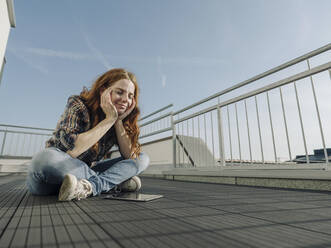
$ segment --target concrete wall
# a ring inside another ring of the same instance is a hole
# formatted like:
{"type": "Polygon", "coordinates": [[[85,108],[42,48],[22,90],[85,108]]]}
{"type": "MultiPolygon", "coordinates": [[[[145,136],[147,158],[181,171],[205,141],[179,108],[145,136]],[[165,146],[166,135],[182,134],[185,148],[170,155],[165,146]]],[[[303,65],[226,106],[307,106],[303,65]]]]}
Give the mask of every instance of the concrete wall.
{"type": "MultiPolygon", "coordinates": [[[[150,159],[150,163],[151,165],[155,164],[160,165],[165,164],[163,165],[171,164],[173,163],[172,138],[173,137],[169,137],[146,143],[141,145],[141,151],[147,153],[150,159]]],[[[120,156],[119,152],[114,152],[111,157],[113,158],[118,157],[120,156]]]]}
{"type": "Polygon", "coordinates": [[[172,164],[173,160],[172,139],[172,137],[168,137],[163,139],[151,142],[146,143],[142,145],[142,151],[147,153],[149,155],[150,159],[150,164],[172,164]]]}
{"type": "Polygon", "coordinates": [[[2,66],[4,59],[6,48],[7,43],[10,30],[10,23],[8,10],[7,5],[7,1],[5,0],[0,0],[0,68],[2,68],[2,66]]]}
{"type": "MultiPolygon", "coordinates": [[[[143,152],[147,153],[150,159],[150,164],[148,168],[144,173],[150,174],[161,175],[163,171],[168,171],[174,169],[173,160],[172,141],[172,137],[168,137],[166,138],[150,142],[144,144],[143,143],[141,148],[143,152]]],[[[114,152],[111,157],[112,158],[118,157],[120,156],[119,152],[114,152]]]]}
{"type": "Polygon", "coordinates": [[[17,172],[27,172],[29,161],[30,163],[30,160],[18,159],[0,159],[0,173],[17,172]]]}

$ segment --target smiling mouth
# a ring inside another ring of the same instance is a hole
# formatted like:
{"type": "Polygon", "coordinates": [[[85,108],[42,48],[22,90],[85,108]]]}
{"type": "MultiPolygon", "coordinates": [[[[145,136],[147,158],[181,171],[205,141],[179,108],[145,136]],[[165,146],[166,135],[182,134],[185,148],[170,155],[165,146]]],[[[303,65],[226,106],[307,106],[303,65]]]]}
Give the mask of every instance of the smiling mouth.
{"type": "Polygon", "coordinates": [[[126,108],[126,105],[123,105],[119,104],[117,105],[121,108],[126,108]]]}

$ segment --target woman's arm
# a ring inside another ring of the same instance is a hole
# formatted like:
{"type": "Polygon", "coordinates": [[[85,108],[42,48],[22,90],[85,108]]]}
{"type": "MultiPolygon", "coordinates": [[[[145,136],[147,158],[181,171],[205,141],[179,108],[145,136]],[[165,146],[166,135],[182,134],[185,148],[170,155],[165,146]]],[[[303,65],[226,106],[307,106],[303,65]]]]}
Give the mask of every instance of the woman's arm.
{"type": "Polygon", "coordinates": [[[75,158],[77,157],[87,150],[100,140],[105,134],[114,124],[116,120],[115,118],[107,118],[109,119],[105,119],[100,122],[93,128],[86,132],[79,134],[76,139],[74,149],[72,150],[67,151],[68,154],[75,158]]]}
{"type": "Polygon", "coordinates": [[[119,150],[122,156],[126,159],[130,158],[132,154],[132,146],[130,138],[127,133],[123,125],[123,124],[122,120],[125,118],[132,112],[136,105],[134,98],[131,105],[126,111],[126,112],[119,116],[115,124],[115,130],[119,147],[119,150]]]}
{"type": "Polygon", "coordinates": [[[130,158],[131,156],[131,142],[129,137],[126,132],[125,128],[124,128],[122,120],[118,120],[115,124],[115,130],[119,147],[120,152],[122,156],[126,159],[130,158]]]}
{"type": "Polygon", "coordinates": [[[114,124],[118,118],[118,114],[116,109],[114,105],[112,104],[110,96],[112,89],[111,87],[102,92],[100,99],[100,106],[105,114],[106,115],[105,119],[100,122],[93,128],[83,133],[80,133],[77,137],[74,144],[74,149],[67,151],[68,154],[75,158],[87,150],[99,141],[105,134],[114,124]]]}

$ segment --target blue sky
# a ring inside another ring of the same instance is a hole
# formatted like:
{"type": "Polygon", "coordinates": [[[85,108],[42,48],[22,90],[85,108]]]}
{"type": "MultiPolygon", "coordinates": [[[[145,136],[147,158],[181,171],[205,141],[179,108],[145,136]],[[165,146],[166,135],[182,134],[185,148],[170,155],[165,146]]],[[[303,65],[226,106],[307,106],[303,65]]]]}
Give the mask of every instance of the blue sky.
{"type": "Polygon", "coordinates": [[[68,97],[73,94],[79,94],[83,86],[89,87],[98,76],[110,68],[122,67],[134,72],[137,76],[141,92],[140,99],[140,106],[143,116],[172,102],[177,110],[296,57],[327,44],[331,41],[331,0],[280,0],[276,1],[254,0],[247,1],[243,0],[226,1],[222,0],[123,0],[73,1],[16,0],[14,3],[17,27],[11,30],[6,53],[7,62],[0,88],[0,123],[50,128],[54,128],[63,111],[68,97]]]}

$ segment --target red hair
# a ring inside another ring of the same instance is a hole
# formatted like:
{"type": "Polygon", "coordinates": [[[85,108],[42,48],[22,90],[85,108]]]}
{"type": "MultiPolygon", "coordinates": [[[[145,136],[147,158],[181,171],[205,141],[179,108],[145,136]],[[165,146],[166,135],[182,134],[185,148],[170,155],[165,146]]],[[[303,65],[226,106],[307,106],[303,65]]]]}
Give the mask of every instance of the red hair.
{"type": "MultiPolygon", "coordinates": [[[[125,70],[126,69],[116,68],[117,69],[112,69],[106,72],[97,79],[92,85],[89,91],[85,86],[79,96],[84,99],[90,113],[90,117],[92,125],[91,128],[93,128],[101,121],[105,119],[105,115],[100,105],[100,98],[102,91],[113,85],[116,82],[122,79],[126,79],[131,81],[134,85],[135,89],[134,93],[134,97],[136,105],[130,114],[123,120],[123,124],[128,136],[129,136],[131,143],[131,154],[134,155],[139,156],[140,150],[140,145],[138,139],[140,131],[137,123],[140,112],[138,106],[138,102],[139,90],[136,78],[134,74],[125,70]]],[[[99,141],[92,148],[97,154],[98,152],[99,141]]]]}

